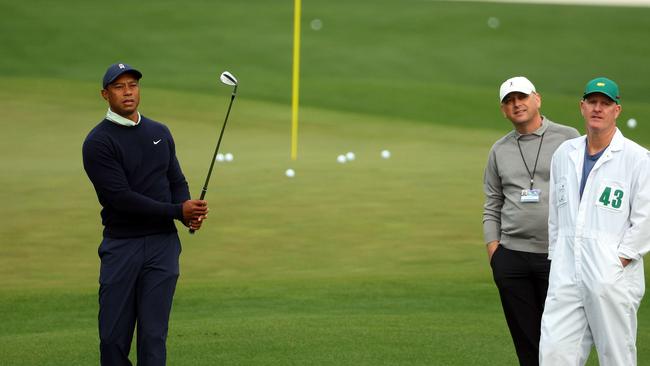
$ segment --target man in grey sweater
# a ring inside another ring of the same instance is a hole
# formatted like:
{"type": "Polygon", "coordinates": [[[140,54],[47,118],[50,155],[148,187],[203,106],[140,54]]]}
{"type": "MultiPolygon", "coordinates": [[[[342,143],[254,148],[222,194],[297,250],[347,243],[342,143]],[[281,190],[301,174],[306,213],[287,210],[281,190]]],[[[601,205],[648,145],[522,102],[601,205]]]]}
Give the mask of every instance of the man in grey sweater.
{"type": "Polygon", "coordinates": [[[507,79],[500,87],[501,112],[512,124],[515,129],[494,143],[490,151],[484,177],[484,190],[486,197],[483,214],[483,231],[495,283],[498,288],[504,312],[516,350],[520,365],[538,365],[540,326],[548,285],[550,262],[547,258],[548,246],[548,201],[550,165],[551,158],[557,147],[566,140],[580,136],[576,129],[552,122],[540,114],[541,98],[530,81],[522,76],[507,79]]]}

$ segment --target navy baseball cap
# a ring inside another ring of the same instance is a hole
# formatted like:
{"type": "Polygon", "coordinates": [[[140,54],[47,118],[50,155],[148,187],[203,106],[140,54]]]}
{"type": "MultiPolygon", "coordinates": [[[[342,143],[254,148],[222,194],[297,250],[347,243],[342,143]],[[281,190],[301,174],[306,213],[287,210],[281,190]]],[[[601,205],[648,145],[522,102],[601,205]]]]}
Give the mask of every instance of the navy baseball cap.
{"type": "Polygon", "coordinates": [[[138,80],[142,77],[142,73],[125,63],[117,63],[110,66],[106,71],[103,78],[103,85],[102,83],[104,89],[122,74],[129,72],[135,75],[138,80]]]}

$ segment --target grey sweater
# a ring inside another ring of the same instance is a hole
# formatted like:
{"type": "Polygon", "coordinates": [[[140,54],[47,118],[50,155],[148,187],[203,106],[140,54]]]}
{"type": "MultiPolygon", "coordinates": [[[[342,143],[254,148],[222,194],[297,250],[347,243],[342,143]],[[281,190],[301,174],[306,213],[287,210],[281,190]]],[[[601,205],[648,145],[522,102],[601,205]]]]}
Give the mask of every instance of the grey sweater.
{"type": "Polygon", "coordinates": [[[566,140],[580,136],[575,128],[557,124],[543,117],[542,126],[531,134],[523,135],[514,130],[497,141],[490,150],[487,164],[484,174],[484,190],[486,197],[483,214],[483,223],[484,239],[486,243],[497,240],[504,247],[513,250],[536,253],[548,253],[548,200],[551,157],[559,145],[566,140]],[[522,190],[530,188],[530,175],[533,171],[540,141],[542,142],[534,178],[534,189],[541,190],[539,203],[520,202],[522,190]],[[522,160],[522,153],[528,167],[528,172],[522,160]],[[518,147],[517,139],[521,147],[521,154],[518,147]]]}

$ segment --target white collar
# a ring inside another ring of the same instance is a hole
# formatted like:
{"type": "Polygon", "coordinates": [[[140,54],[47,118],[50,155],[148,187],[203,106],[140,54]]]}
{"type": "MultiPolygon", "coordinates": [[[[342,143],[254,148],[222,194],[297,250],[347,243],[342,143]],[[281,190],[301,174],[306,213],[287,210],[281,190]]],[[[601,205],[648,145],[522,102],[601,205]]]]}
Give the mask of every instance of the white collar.
{"type": "Polygon", "coordinates": [[[112,122],[117,124],[129,127],[131,127],[135,126],[139,124],[141,119],[141,115],[137,111],[138,117],[137,123],[116,113],[112,111],[109,106],[109,108],[105,118],[112,122]]]}
{"type": "MultiPolygon", "coordinates": [[[[621,131],[616,126],[616,131],[609,145],[609,149],[612,151],[618,151],[623,149],[624,142],[625,140],[623,135],[621,131]]],[[[586,135],[581,136],[581,137],[573,139],[571,143],[574,149],[582,149],[586,146],[585,141],[587,137],[586,135]]]]}

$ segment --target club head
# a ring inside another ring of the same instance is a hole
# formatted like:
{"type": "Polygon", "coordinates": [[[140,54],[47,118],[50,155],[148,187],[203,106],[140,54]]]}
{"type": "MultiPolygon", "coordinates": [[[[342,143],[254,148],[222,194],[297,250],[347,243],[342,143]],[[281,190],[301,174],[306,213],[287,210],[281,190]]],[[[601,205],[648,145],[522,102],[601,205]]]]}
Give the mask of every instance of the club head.
{"type": "Polygon", "coordinates": [[[227,85],[233,86],[237,86],[238,84],[237,80],[230,72],[226,71],[225,71],[221,74],[220,78],[221,82],[227,85]]]}

